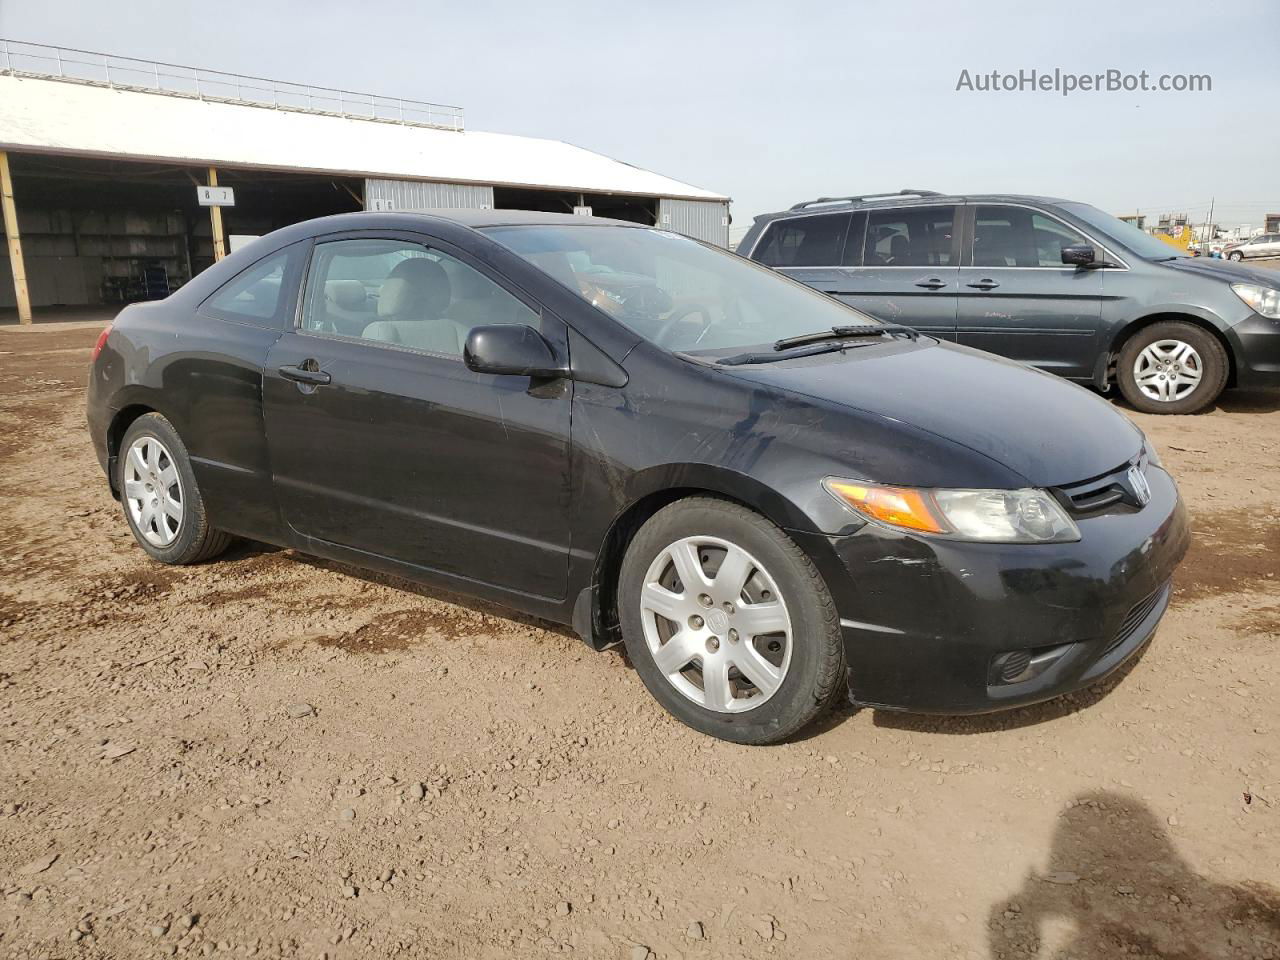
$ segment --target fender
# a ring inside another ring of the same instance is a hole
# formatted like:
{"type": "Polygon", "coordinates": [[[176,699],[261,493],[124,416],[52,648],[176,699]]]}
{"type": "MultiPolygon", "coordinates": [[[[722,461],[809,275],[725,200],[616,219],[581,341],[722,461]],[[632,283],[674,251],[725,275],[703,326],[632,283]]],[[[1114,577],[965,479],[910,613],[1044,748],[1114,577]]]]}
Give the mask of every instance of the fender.
{"type": "Polygon", "coordinates": [[[645,521],[664,506],[684,497],[711,494],[742,503],[789,532],[820,533],[820,525],[791,499],[756,479],[719,465],[686,462],[655,465],[632,474],[625,485],[625,504],[616,514],[596,546],[588,582],[578,592],[572,608],[572,626],[581,638],[595,649],[603,649],[620,641],[621,637],[616,618],[616,577],[630,539],[645,521]]]}
{"type": "Polygon", "coordinates": [[[1143,303],[1139,312],[1134,316],[1125,319],[1114,324],[1110,335],[1109,350],[1114,350],[1118,342],[1136,325],[1163,315],[1177,314],[1195,318],[1223,335],[1232,325],[1215,312],[1188,302],[1174,303],[1143,303]]]}
{"type": "Polygon", "coordinates": [[[626,486],[627,504],[618,517],[623,515],[641,500],[661,491],[690,489],[719,494],[748,506],[782,528],[816,531],[818,526],[796,503],[757,479],[729,468],[714,464],[694,462],[656,465],[639,471],[630,477],[626,486]]]}
{"type": "Polygon", "coordinates": [[[1189,303],[1143,305],[1141,314],[1114,325],[1107,335],[1109,339],[1096,361],[1092,379],[1094,386],[1105,393],[1110,387],[1110,367],[1123,342],[1141,327],[1165,318],[1170,319],[1185,317],[1191,322],[1195,322],[1216,335],[1226,350],[1231,371],[1230,384],[1238,365],[1239,344],[1232,332],[1233,324],[1212,311],[1189,303]]]}

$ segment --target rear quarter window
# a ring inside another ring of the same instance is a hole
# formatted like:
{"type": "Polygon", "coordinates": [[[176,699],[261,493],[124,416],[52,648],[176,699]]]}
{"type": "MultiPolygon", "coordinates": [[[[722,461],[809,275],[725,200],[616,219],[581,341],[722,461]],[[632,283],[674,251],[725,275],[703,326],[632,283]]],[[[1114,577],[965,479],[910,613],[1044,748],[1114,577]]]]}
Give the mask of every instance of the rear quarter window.
{"type": "Polygon", "coordinates": [[[257,261],[227,281],[205,300],[199,309],[202,314],[229,321],[283,329],[294,304],[299,280],[299,273],[305,242],[284,248],[257,261]]]}

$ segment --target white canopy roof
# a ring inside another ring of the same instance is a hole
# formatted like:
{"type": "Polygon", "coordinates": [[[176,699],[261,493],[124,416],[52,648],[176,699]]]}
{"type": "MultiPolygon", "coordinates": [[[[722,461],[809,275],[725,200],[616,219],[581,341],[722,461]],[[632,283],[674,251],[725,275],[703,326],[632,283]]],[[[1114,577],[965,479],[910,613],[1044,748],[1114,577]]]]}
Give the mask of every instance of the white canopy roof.
{"type": "Polygon", "coordinates": [[[175,162],[196,165],[234,166],[403,179],[553,188],[589,192],[724,201],[728,198],[560,141],[482,132],[459,132],[387,122],[296,112],[51,80],[0,76],[0,149],[175,162]]]}

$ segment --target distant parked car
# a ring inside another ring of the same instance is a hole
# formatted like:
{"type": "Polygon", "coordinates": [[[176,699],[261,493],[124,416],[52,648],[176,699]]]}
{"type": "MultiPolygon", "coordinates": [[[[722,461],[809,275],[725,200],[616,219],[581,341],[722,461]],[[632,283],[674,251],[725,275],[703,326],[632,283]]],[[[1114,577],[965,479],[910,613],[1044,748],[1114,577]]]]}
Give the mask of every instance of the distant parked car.
{"type": "Polygon", "coordinates": [[[1227,385],[1280,385],[1280,273],[1183,255],[1166,243],[1087,204],[1046,198],[1004,195],[950,196],[919,190],[887,195],[819,199],[757,218],[736,251],[886,321],[899,322],[936,336],[1006,356],[1103,390],[1115,382],[1130,405],[1149,413],[1193,413],[1207,408],[1227,385]]]}
{"type": "Polygon", "coordinates": [[[1248,240],[1231,244],[1224,248],[1225,255],[1228,259],[1239,261],[1244,259],[1280,257],[1280,234],[1261,234],[1248,240]]]}
{"type": "MultiPolygon", "coordinates": [[[[1115,670],[1148,642],[1170,599],[1170,579],[1189,542],[1186,514],[1174,482],[1134,424],[1095,395],[1037,371],[875,320],[740,257],[667,231],[581,216],[500,211],[443,211],[439,215],[360,213],[301,223],[261,238],[203,273],[164,301],[127,307],[95,345],[86,407],[95,450],[138,545],[157,561],[179,565],[213,558],[235,534],[481,596],[572,627],[597,649],[622,641],[639,676],[665,709],[695,729],[736,742],[784,740],[845,696],[886,708],[965,713],[1031,703],[1091,684],[1115,670]]],[[[494,647],[494,669],[521,663],[521,651],[494,647]]]]}

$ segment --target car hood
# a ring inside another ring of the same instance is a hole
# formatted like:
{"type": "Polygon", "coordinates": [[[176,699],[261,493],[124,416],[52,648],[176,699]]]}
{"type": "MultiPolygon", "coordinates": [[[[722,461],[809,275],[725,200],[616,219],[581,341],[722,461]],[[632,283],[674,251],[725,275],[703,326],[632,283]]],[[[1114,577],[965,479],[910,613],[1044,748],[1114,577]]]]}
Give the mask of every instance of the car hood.
{"type": "MultiPolygon", "coordinates": [[[[879,344],[805,358],[733,368],[733,374],[763,385],[853,409],[891,421],[904,423],[978,452],[1020,476],[1027,485],[1041,487],[1074,483],[1110,472],[1140,454],[1144,435],[1121,413],[1096,393],[1022,364],[969,348],[924,337],[914,343],[879,344]]],[[[904,482],[904,478],[866,477],[887,482],[904,482]]]]}
{"type": "Polygon", "coordinates": [[[1249,282],[1271,287],[1280,287],[1280,275],[1274,270],[1245,266],[1223,259],[1200,257],[1202,258],[1182,258],[1161,262],[1164,266],[1187,273],[1211,277],[1228,282],[1249,282]]]}

